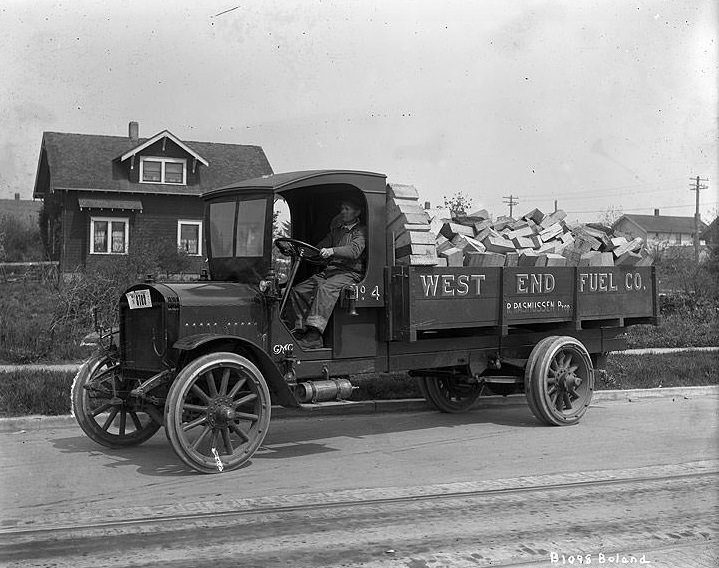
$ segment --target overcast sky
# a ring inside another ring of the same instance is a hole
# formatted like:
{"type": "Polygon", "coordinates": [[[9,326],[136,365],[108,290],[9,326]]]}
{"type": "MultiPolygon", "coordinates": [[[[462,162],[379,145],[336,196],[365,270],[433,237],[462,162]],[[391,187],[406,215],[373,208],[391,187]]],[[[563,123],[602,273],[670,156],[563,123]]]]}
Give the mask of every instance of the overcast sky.
{"type": "Polygon", "coordinates": [[[634,213],[693,215],[695,193],[689,190],[690,176],[710,177],[709,188],[701,193],[703,219],[714,217],[719,207],[718,108],[719,16],[715,0],[559,0],[553,1],[257,0],[87,1],[1,0],[0,5],[0,198],[31,197],[43,130],[126,136],[130,119],[140,122],[140,136],[149,137],[166,128],[181,139],[262,145],[275,172],[322,168],[352,168],[386,173],[390,181],[413,184],[433,206],[459,190],[473,198],[474,205],[504,215],[503,196],[518,196],[520,214],[536,207],[551,211],[554,200],[574,218],[589,220],[611,205],[634,213]]]}

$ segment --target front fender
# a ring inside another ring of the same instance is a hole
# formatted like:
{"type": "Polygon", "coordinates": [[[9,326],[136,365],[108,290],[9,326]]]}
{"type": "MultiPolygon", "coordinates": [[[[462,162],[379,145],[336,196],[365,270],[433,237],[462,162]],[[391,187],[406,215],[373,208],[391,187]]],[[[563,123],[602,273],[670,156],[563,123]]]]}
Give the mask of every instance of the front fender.
{"type": "Polygon", "coordinates": [[[113,328],[100,331],[94,331],[85,335],[81,341],[79,346],[88,347],[94,347],[101,348],[109,346],[113,346],[118,349],[120,345],[119,334],[119,327],[113,327],[113,328]]]}
{"type": "Polygon", "coordinates": [[[266,380],[274,403],[290,407],[297,407],[298,403],[292,391],[284,379],[282,374],[270,356],[259,346],[250,340],[232,335],[209,334],[205,333],[183,337],[173,344],[173,348],[181,352],[189,353],[196,350],[204,354],[213,350],[212,345],[217,344],[219,350],[227,350],[226,345],[231,344],[240,355],[243,351],[249,352],[250,357],[260,370],[266,380]]]}

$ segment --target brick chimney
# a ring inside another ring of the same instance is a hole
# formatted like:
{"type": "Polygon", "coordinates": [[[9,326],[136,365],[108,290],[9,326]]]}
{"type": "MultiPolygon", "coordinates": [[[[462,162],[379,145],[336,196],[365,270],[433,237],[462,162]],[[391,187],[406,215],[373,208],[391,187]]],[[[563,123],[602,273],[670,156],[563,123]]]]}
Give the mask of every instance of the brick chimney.
{"type": "Polygon", "coordinates": [[[20,193],[17,193],[17,191],[14,195],[14,199],[17,201],[21,200],[20,199],[20,193]]]}
{"type": "Polygon", "coordinates": [[[659,216],[660,214],[660,210],[657,208],[655,208],[654,211],[654,216],[659,216]]]}
{"type": "Polygon", "coordinates": [[[131,121],[129,124],[129,139],[134,143],[139,143],[139,123],[135,121],[131,121]]]}

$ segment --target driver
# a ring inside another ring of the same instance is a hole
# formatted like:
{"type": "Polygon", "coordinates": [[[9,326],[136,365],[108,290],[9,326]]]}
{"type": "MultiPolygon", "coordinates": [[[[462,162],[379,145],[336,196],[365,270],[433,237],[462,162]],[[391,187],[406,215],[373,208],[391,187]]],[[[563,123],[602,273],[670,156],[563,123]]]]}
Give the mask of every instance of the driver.
{"type": "Polygon", "coordinates": [[[295,319],[293,333],[302,347],[306,349],[323,348],[322,335],[339,296],[340,290],[346,285],[360,282],[364,274],[366,262],[366,226],[360,223],[361,204],[356,198],[348,197],[341,201],[340,212],[331,223],[329,232],[317,245],[322,259],[330,259],[327,268],[292,288],[289,295],[289,305],[295,319]]]}

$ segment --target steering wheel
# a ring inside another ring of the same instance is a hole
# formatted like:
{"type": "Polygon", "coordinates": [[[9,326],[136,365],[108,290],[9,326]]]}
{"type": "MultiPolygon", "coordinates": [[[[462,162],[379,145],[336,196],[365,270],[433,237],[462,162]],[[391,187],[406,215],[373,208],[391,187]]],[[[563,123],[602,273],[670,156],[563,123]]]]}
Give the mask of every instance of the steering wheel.
{"type": "Polygon", "coordinates": [[[282,254],[294,258],[303,259],[314,264],[324,264],[326,261],[320,257],[320,250],[316,247],[300,240],[286,237],[275,238],[274,244],[282,254]]]}

